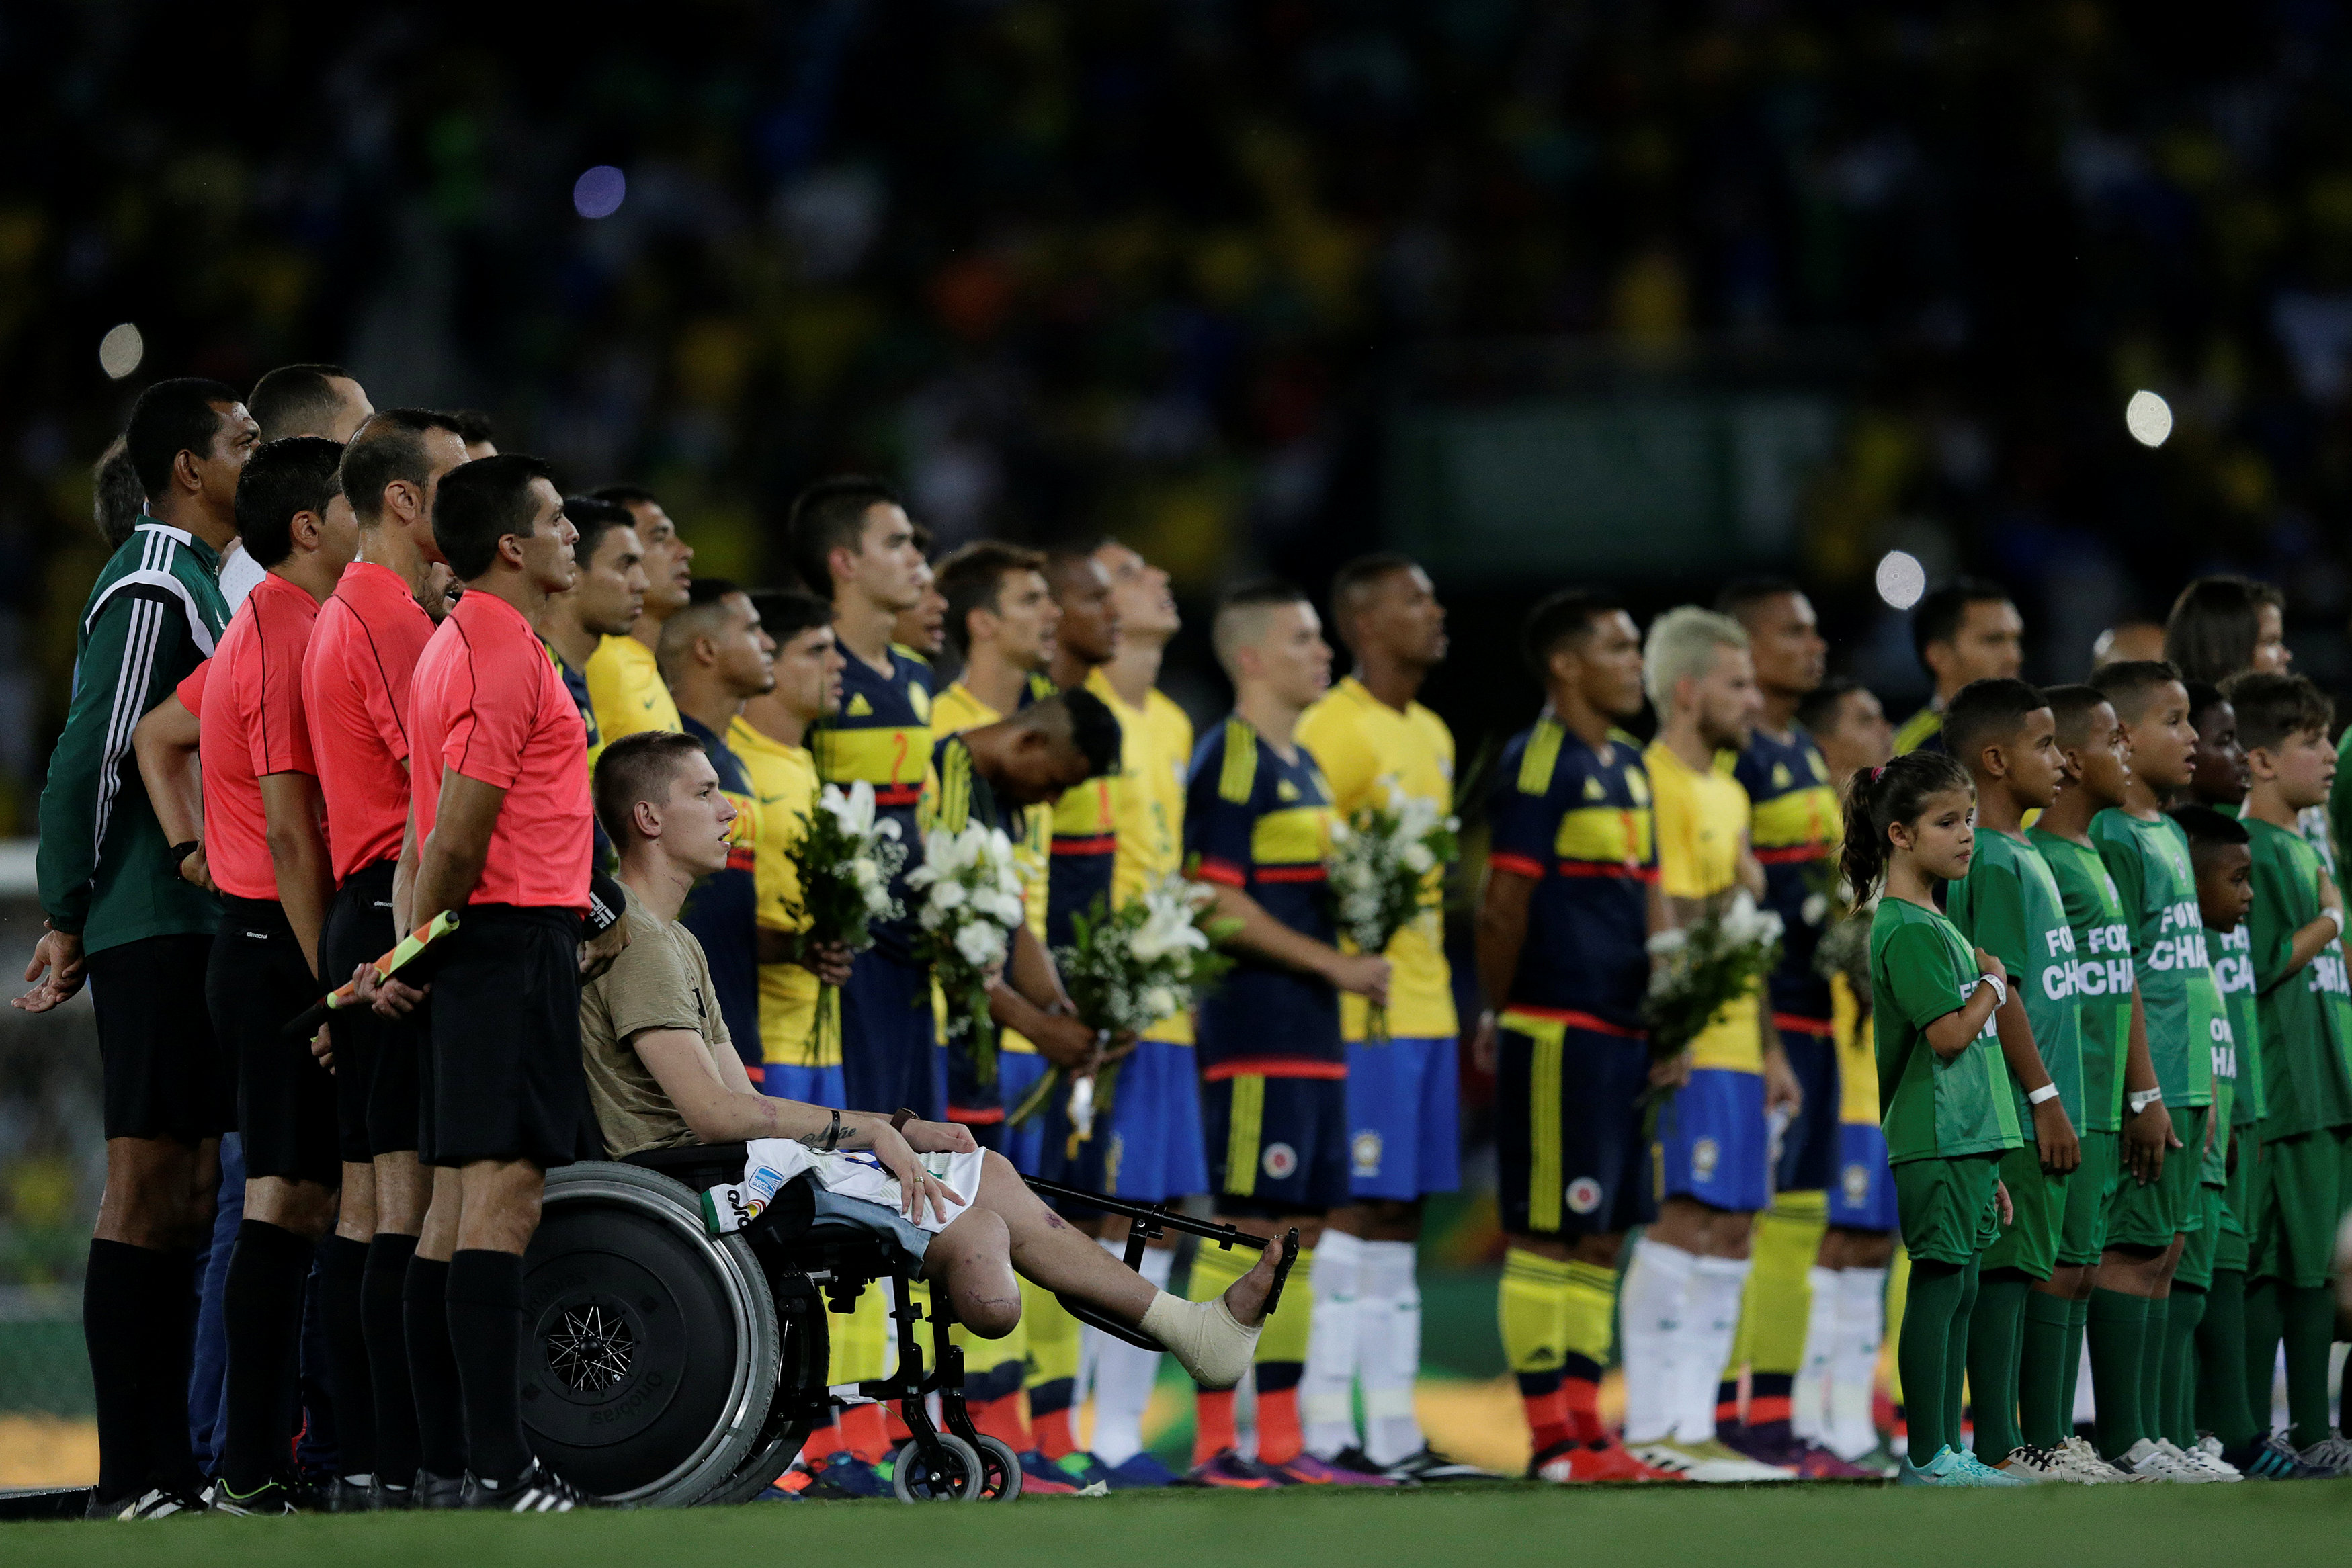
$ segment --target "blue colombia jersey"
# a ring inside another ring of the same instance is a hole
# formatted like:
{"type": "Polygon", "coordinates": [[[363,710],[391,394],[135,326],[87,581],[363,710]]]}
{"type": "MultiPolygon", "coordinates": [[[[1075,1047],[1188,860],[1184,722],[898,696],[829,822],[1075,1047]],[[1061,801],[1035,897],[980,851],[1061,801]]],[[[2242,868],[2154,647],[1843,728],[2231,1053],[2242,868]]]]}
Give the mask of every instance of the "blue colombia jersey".
{"type": "MultiPolygon", "coordinates": [[[[1066,946],[1074,940],[1071,923],[1074,915],[1094,913],[1098,903],[1108,911],[1113,888],[1118,846],[1118,810],[1125,782],[1114,774],[1089,779],[1066,791],[1053,806],[1045,942],[1052,946],[1066,946]]],[[[1024,707],[1055,692],[1050,682],[1033,674],[1018,706],[1024,707]]]]}
{"type": "Polygon", "coordinates": [[[689,894],[679,916],[704,949],[722,1014],[738,1051],[749,1065],[761,1064],[756,921],[758,901],[755,849],[760,821],[757,792],[740,759],[723,740],[690,716],[680,716],[685,733],[700,744],[718,775],[720,789],[737,810],[725,868],[701,880],[689,894]]]}
{"type": "Polygon", "coordinates": [[[1510,740],[1501,754],[1490,796],[1491,864],[1537,881],[1529,904],[1526,936],[1507,1004],[1509,1010],[1577,1027],[1626,1034],[1642,1030],[1641,1004],[1649,981],[1647,892],[1658,876],[1651,791],[1637,741],[1617,730],[1597,749],[1548,715],[1510,740]]]}
{"type": "Polygon", "coordinates": [[[1775,737],[1759,727],[1730,769],[1751,800],[1751,847],[1766,875],[1765,905],[1780,915],[1784,925],[1782,962],[1769,982],[1774,1012],[1827,1026],[1832,1013],[1827,979],[1814,973],[1813,956],[1827,917],[1841,826],[1839,806],[1822,758],[1803,730],[1794,728],[1787,738],[1775,737]]]}
{"type": "MultiPolygon", "coordinates": [[[[926,661],[894,644],[889,651],[890,670],[885,674],[856,653],[845,653],[842,711],[813,728],[809,742],[821,781],[846,787],[861,779],[874,787],[878,816],[898,821],[908,857],[890,890],[904,906],[913,902],[903,882],[923,861],[916,812],[931,749],[932,672],[926,661]]],[[[874,925],[877,950],[902,963],[908,959],[915,927],[911,918],[874,925]]]]}
{"type": "MultiPolygon", "coordinates": [[[[1197,878],[1243,890],[1285,926],[1329,944],[1337,939],[1324,870],[1333,811],[1328,787],[1310,754],[1300,747],[1287,761],[1236,716],[1209,732],[1192,760],[1183,842],[1197,878]]],[[[1199,1004],[1198,1063],[1210,1080],[1245,1073],[1273,1077],[1343,1078],[1346,1071],[1336,990],[1324,980],[1238,952],[1234,968],[1199,1004]]]]}

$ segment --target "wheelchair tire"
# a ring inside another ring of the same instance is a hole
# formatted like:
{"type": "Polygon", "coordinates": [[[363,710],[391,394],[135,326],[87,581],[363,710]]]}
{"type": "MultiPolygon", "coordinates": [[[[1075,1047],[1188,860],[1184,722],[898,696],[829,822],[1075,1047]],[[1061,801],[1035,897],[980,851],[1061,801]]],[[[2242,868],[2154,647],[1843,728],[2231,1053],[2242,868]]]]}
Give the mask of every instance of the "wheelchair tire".
{"type": "Polygon", "coordinates": [[[971,1501],[979,1500],[983,1480],[983,1465],[972,1447],[958,1437],[941,1432],[935,1439],[947,1455],[943,1464],[935,1463],[919,1441],[902,1445],[893,1463],[893,1490],[902,1502],[971,1501]]]}
{"type": "Polygon", "coordinates": [[[775,1401],[782,1351],[774,1308],[760,1265],[740,1236],[709,1237],[693,1191],[663,1175],[621,1163],[583,1162],[549,1173],[541,1224],[525,1259],[523,1418],[535,1453],[559,1473],[600,1498],[646,1506],[681,1506],[700,1500],[734,1476],[759,1446],[775,1401]]]}
{"type": "Polygon", "coordinates": [[[823,1299],[802,1280],[803,1295],[776,1295],[773,1275],[769,1278],[782,1338],[781,1367],[771,1412],[747,1459],[698,1501],[706,1507],[750,1503],[768,1490],[792,1463],[819,1422],[811,1396],[822,1397],[829,1359],[829,1335],[823,1299]]]}
{"type": "Polygon", "coordinates": [[[982,1469],[982,1501],[1003,1502],[1016,1500],[1022,1493],[1025,1477],[1018,1455],[1003,1439],[982,1434],[974,1446],[981,1458],[982,1469]]]}

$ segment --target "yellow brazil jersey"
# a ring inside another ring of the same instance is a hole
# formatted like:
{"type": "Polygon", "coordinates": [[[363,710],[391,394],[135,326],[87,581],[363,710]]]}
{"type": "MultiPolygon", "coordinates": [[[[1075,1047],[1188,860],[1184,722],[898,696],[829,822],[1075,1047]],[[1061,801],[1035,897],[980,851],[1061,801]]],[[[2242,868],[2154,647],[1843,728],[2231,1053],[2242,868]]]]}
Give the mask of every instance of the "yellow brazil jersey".
{"type": "Polygon", "coordinates": [[[1840,1123],[1877,1126],[1881,1124],[1873,1018],[1858,1005],[1852,984],[1841,974],[1830,979],[1833,1037],[1838,1055],[1840,1088],[1840,1123]]]}
{"type": "MultiPolygon", "coordinates": [[[[1654,817],[1661,889],[1668,898],[1704,899],[1731,889],[1737,884],[1739,853],[1748,832],[1750,807],[1748,795],[1725,768],[1694,770],[1662,742],[1654,742],[1643,755],[1654,798],[1654,817]]],[[[1761,1071],[1761,1045],[1758,1001],[1752,997],[1727,1008],[1691,1045],[1694,1067],[1761,1071]]]]}
{"type": "MultiPolygon", "coordinates": [[[[1024,882],[1024,922],[1041,944],[1045,941],[1052,820],[1051,807],[1041,805],[1023,809],[1019,814],[1024,829],[1014,843],[1014,855],[1024,882]]],[[[931,709],[931,732],[936,738],[997,722],[1003,716],[976,696],[960,680],[935,697],[931,709]]],[[[1016,1052],[1034,1052],[1035,1047],[1016,1030],[1000,1030],[1001,1049],[1016,1052]]],[[[938,788],[936,760],[925,779],[926,798],[935,798],[938,788]]]]}
{"type": "MultiPolygon", "coordinates": [[[[1336,812],[1344,817],[1368,805],[1381,804],[1390,783],[1413,797],[1450,809],[1453,793],[1454,744],[1450,730],[1437,715],[1416,702],[1400,714],[1349,675],[1307,709],[1297,726],[1298,739],[1315,757],[1331,789],[1336,812]]],[[[1444,870],[1439,866],[1425,878],[1420,916],[1395,936],[1386,952],[1392,965],[1389,1028],[1395,1036],[1423,1038],[1455,1035],[1458,1027],[1444,941],[1442,908],[1444,870]]],[[[1364,1038],[1366,1008],[1362,998],[1351,995],[1341,997],[1343,1035],[1351,1040],[1364,1038]]]]}
{"type": "MultiPolygon", "coordinates": [[[[800,894],[791,852],[804,831],[804,815],[814,810],[819,786],[811,753],[771,738],[739,716],[731,725],[726,739],[748,775],[759,808],[755,853],[756,925],[765,928],[793,932],[805,926],[789,915],[800,894]]],[[[814,1022],[819,984],[813,973],[795,963],[764,963],[759,966],[759,1014],[763,1062],[836,1067],[840,1060],[840,1040],[814,1040],[814,1022]]]]}
{"type": "Polygon", "coordinates": [[[1892,739],[1893,751],[1895,756],[1906,755],[1940,738],[1943,716],[1940,706],[1931,704],[1913,715],[1895,730],[1892,739]]]}
{"type": "MultiPolygon", "coordinates": [[[[1100,667],[1087,676],[1086,687],[1107,705],[1122,727],[1120,773],[1111,783],[1110,800],[1118,829],[1111,891],[1114,904],[1125,904],[1161,879],[1181,870],[1184,802],[1192,737],[1192,726],[1181,708],[1154,689],[1140,710],[1125,703],[1100,667]]],[[[1187,1045],[1194,1042],[1191,1016],[1184,1012],[1147,1029],[1145,1038],[1187,1045]]]]}
{"type": "Polygon", "coordinates": [[[602,741],[606,744],[624,736],[647,730],[682,730],[681,716],[661,676],[654,653],[634,636],[605,636],[587,663],[585,676],[602,741]]]}

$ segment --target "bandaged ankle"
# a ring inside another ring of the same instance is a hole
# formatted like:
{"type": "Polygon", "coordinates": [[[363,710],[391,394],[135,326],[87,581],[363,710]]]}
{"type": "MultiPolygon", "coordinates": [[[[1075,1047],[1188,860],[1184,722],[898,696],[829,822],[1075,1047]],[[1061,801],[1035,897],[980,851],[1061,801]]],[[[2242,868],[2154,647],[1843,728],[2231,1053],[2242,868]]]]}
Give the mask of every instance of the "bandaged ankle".
{"type": "Polygon", "coordinates": [[[1261,1329],[1242,1326],[1221,1300],[1189,1303],[1161,1290],[1142,1316],[1141,1328],[1168,1350],[1202,1389],[1218,1390],[1234,1387],[1250,1369],[1261,1329]]]}

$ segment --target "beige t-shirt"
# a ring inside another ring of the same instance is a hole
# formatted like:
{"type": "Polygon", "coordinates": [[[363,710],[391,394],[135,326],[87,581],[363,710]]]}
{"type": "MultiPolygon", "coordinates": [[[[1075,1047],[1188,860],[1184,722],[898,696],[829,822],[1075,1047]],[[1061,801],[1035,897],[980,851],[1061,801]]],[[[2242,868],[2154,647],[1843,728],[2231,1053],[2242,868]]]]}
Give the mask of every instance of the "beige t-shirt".
{"type": "Polygon", "coordinates": [[[680,923],[662,920],[625,887],[630,941],[610,968],[582,991],[581,1032],[591,1099],[611,1158],[619,1159],[647,1149],[688,1146],[698,1141],[631,1043],[645,1031],[675,1029],[695,1030],[713,1055],[733,1050],[702,947],[693,934],[680,923]]]}

